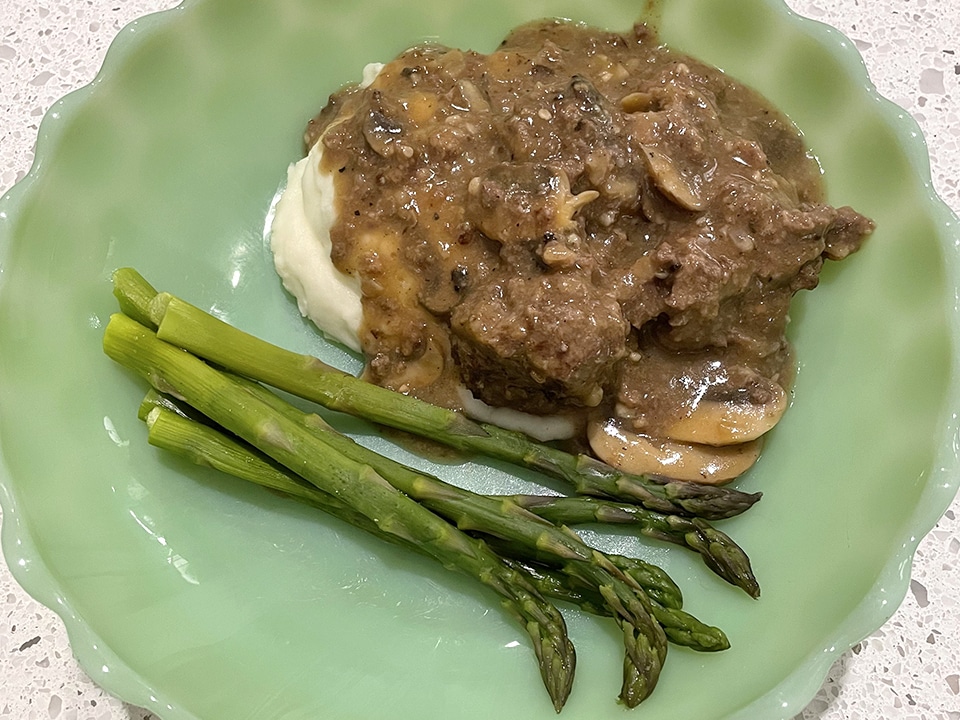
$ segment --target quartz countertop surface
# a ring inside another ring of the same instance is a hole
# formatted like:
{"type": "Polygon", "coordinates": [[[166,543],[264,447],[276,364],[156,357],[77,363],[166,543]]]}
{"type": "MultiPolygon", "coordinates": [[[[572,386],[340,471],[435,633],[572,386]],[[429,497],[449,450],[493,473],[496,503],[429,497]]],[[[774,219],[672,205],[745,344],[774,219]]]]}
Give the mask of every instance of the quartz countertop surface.
{"type": "MultiPolygon", "coordinates": [[[[900,608],[883,627],[848,651],[835,664],[818,694],[796,720],[960,720],[960,500],[955,502],[920,545],[915,558],[909,590],[900,608]]],[[[837,27],[855,43],[878,90],[914,116],[928,141],[935,189],[956,213],[960,207],[960,0],[787,0],[796,12],[837,27]]],[[[176,6],[175,0],[3,0],[0,4],[0,196],[29,171],[40,119],[56,100],[93,79],[113,38],[127,23],[144,14],[176,6]]],[[[75,662],[60,618],[22,591],[0,558],[0,720],[145,720],[155,715],[111,697],[90,680],[75,662]]]]}

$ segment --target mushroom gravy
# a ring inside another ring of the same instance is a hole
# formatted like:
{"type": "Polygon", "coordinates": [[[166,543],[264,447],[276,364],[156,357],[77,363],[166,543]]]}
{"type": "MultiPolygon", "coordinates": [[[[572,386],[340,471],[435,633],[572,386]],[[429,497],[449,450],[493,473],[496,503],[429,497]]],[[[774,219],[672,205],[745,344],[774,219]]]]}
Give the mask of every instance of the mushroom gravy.
{"type": "MultiPolygon", "coordinates": [[[[306,127],[306,148],[321,143],[320,171],[333,176],[338,216],[330,231],[333,264],[360,282],[363,312],[360,335],[368,380],[449,407],[462,407],[462,386],[486,403],[536,414],[570,414],[586,429],[595,452],[606,460],[629,465],[638,441],[649,439],[661,460],[632,469],[670,475],[668,454],[733,445],[740,456],[783,413],[793,360],[784,333],[791,295],[816,286],[823,259],[842,260],[873,230],[871,221],[852,210],[824,204],[818,166],[790,121],[754,92],[713,68],[668,49],[643,24],[622,35],[553,19],[518,27],[489,55],[431,45],[414,47],[385,65],[369,86],[345,86],[306,127]]],[[[725,481],[699,462],[690,479],[725,481]]]]}

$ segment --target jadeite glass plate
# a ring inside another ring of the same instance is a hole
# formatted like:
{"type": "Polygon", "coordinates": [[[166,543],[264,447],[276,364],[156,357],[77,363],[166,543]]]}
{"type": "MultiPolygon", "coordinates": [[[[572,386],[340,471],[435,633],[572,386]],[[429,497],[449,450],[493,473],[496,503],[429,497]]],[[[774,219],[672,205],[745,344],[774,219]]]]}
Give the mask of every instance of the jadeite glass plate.
{"type": "MultiPolygon", "coordinates": [[[[425,38],[488,51],[518,22],[552,14],[627,30],[646,4],[621,0],[567,1],[201,0],[141,21],[121,33],[97,82],[57,104],[42,125],[36,167],[0,205],[0,416],[4,554],[24,588],[62,615],[83,666],[109,690],[170,720],[552,718],[525,635],[471,583],[286,501],[160,455],[148,446],[134,412],[145,388],[100,353],[101,332],[114,304],[107,279],[115,267],[133,264],[154,282],[263,337],[355,369],[358,360],[319,340],[280,288],[263,239],[264,218],[289,161],[298,158],[302,125],[338,85],[357,76],[361,67],[425,38]]],[[[850,43],[833,30],[794,16],[776,0],[670,0],[663,9],[663,37],[765,91],[795,119],[823,164],[833,204],[850,204],[876,219],[879,229],[862,253],[827,271],[818,291],[798,297],[790,330],[800,358],[793,405],[742,487],[766,493],[760,506],[723,526],[750,552],[764,592],[757,602],[717,580],[684,552],[642,545],[626,533],[594,536],[607,546],[662,562],[684,588],[688,609],[729,632],[733,649],[711,657],[673,648],[656,694],[634,715],[646,719],[790,718],[810,700],[836,655],[886,621],[904,595],[913,550],[948,505],[956,489],[957,337],[955,219],[931,191],[926,152],[914,123],[875,94],[850,43]]],[[[562,716],[569,720],[626,717],[617,703],[622,651],[611,623],[569,611],[567,617],[580,659],[575,689],[562,716]]],[[[526,480],[483,465],[437,469],[481,489],[522,489],[526,480]]],[[[385,448],[371,428],[355,430],[385,448]]]]}

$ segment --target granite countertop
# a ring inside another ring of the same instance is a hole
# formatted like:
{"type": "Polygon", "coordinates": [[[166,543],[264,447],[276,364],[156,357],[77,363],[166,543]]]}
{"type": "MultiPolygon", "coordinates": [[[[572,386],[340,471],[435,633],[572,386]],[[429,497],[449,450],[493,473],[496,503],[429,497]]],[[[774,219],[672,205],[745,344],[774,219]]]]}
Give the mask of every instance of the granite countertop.
{"type": "MultiPolygon", "coordinates": [[[[798,718],[805,720],[960,720],[960,504],[957,500],[918,548],[908,593],[898,612],[879,630],[853,648],[836,663],[816,698],[798,718]]],[[[930,146],[934,187],[955,212],[960,212],[957,171],[960,167],[960,0],[787,0],[798,13],[834,25],[855,42],[879,91],[911,113],[918,121],[930,146]]],[[[175,6],[175,0],[4,0],[0,5],[0,196],[28,172],[40,119],[50,106],[63,95],[93,79],[110,41],[125,24],[143,14],[175,6]]],[[[74,661],[62,623],[55,614],[22,592],[0,559],[0,720],[60,718],[67,720],[141,720],[155,716],[109,696],[87,677],[74,661]]]]}

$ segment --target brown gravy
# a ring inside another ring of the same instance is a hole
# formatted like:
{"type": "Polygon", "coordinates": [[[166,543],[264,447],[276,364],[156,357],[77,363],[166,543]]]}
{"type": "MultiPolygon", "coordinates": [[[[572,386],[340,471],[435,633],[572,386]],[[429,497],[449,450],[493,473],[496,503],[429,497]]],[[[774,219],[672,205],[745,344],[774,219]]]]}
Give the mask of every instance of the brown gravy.
{"type": "Polygon", "coordinates": [[[364,315],[361,338],[369,381],[455,408],[461,383],[487,403],[538,413],[614,416],[635,432],[661,436],[705,399],[762,403],[789,384],[792,362],[784,332],[790,299],[797,290],[814,288],[824,259],[841,259],[857,249],[873,224],[850,209],[823,204],[819,167],[790,121],[755,93],[714,68],[669,50],[642,24],[622,35],[555,20],[520,26],[491,55],[430,45],[412,48],[385,66],[369,88],[344,87],[307,127],[306,143],[323,142],[325,170],[334,173],[340,218],[331,233],[335,266],[361,279],[364,315]]]}

